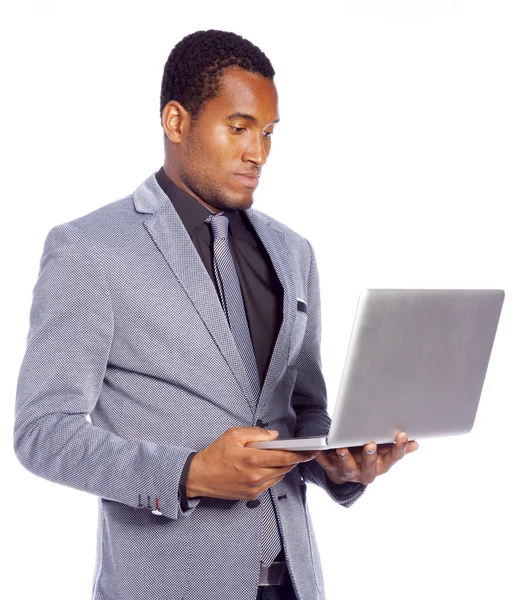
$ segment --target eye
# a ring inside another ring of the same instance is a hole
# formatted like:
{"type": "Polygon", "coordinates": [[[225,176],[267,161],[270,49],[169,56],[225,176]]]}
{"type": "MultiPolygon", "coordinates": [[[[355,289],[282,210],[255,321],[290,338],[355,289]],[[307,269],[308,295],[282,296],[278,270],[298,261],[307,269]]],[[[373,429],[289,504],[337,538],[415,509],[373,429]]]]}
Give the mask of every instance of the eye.
{"type": "Polygon", "coordinates": [[[239,127],[229,126],[233,133],[238,134],[239,134],[246,129],[242,127],[239,127]]]}
{"type": "Polygon", "coordinates": [[[263,132],[263,135],[265,139],[269,140],[273,134],[273,132],[263,132]]]}

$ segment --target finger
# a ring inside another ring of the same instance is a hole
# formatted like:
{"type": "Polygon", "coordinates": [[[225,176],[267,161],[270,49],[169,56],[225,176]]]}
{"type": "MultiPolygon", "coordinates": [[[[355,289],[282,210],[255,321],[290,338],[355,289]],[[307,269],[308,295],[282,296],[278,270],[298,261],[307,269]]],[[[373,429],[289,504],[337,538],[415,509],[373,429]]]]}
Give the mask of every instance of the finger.
{"type": "Polygon", "coordinates": [[[369,443],[364,446],[362,452],[361,466],[359,478],[362,483],[372,483],[376,477],[377,469],[377,447],[375,443],[369,443]]]}
{"type": "Polygon", "coordinates": [[[392,458],[396,461],[404,457],[408,443],[408,436],[406,432],[400,432],[396,438],[395,444],[391,451],[392,458]]]}
{"type": "MultiPolygon", "coordinates": [[[[281,467],[273,467],[261,469],[259,472],[260,476],[260,483],[265,484],[273,480],[279,480],[283,478],[286,474],[294,469],[298,465],[292,465],[281,467]]],[[[275,483],[271,483],[272,486],[275,483]]]]}
{"type": "Polygon", "coordinates": [[[414,440],[415,441],[410,441],[407,446],[406,452],[407,454],[416,451],[419,447],[419,446],[418,442],[414,440]]]}
{"type": "Polygon", "coordinates": [[[316,457],[315,460],[326,470],[332,470],[334,466],[334,462],[332,458],[331,457],[331,453],[321,451],[316,457]]]}
{"type": "Polygon", "coordinates": [[[330,479],[335,483],[341,483],[353,481],[357,481],[358,469],[355,462],[346,449],[340,449],[337,451],[344,455],[340,456],[337,452],[332,451],[322,452],[316,457],[316,461],[320,464],[327,474],[330,479]]]}
{"type": "Polygon", "coordinates": [[[389,452],[381,456],[380,465],[380,472],[383,473],[389,470],[393,465],[404,457],[406,453],[408,445],[408,436],[406,432],[402,432],[397,435],[395,443],[392,447],[389,452]]]}
{"type": "MultiPolygon", "coordinates": [[[[263,480],[260,487],[259,495],[263,493],[267,489],[271,487],[277,483],[283,480],[286,475],[289,471],[282,473],[280,473],[274,477],[271,477],[263,480]]],[[[288,469],[291,470],[296,467],[294,466],[288,469]]]]}
{"type": "Polygon", "coordinates": [[[298,451],[276,450],[261,450],[265,453],[262,457],[264,464],[261,466],[279,466],[294,465],[303,462],[307,462],[314,459],[319,452],[318,450],[308,451],[298,451]]]}
{"type": "Polygon", "coordinates": [[[343,464],[348,468],[352,468],[354,470],[358,471],[358,464],[354,456],[349,448],[337,448],[334,454],[334,458],[338,463],[343,464]]]}
{"type": "Polygon", "coordinates": [[[338,448],[335,453],[334,460],[337,464],[337,473],[346,481],[351,481],[355,480],[358,474],[359,468],[356,461],[348,448],[338,448]]]}
{"type": "Polygon", "coordinates": [[[340,477],[349,481],[354,479],[357,475],[358,471],[358,467],[353,457],[350,453],[347,448],[340,448],[335,451],[322,452],[316,457],[316,461],[326,470],[336,474],[340,477]]]}
{"type": "Polygon", "coordinates": [[[387,471],[398,461],[405,455],[407,444],[408,446],[408,436],[403,432],[396,437],[395,443],[392,447],[388,453],[381,457],[381,461],[380,468],[382,473],[387,471]]]}
{"type": "Polygon", "coordinates": [[[301,462],[306,462],[312,460],[316,455],[318,451],[290,451],[275,449],[244,448],[250,453],[250,463],[254,466],[263,468],[280,467],[290,465],[295,465],[301,462]]]}
{"type": "Polygon", "coordinates": [[[231,428],[224,433],[223,436],[227,436],[233,438],[238,445],[245,446],[246,443],[258,441],[272,441],[278,438],[279,432],[276,430],[267,430],[257,426],[252,427],[239,428],[231,428]]]}
{"type": "Polygon", "coordinates": [[[283,479],[286,474],[286,472],[284,475],[280,475],[265,482],[265,489],[267,489],[271,487],[283,479]]]}

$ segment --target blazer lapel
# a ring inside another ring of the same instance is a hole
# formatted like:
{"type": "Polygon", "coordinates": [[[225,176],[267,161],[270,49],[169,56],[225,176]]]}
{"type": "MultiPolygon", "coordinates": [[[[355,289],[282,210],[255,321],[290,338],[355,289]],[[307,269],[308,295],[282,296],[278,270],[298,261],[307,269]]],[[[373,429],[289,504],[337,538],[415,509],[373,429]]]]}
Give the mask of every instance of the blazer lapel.
{"type": "Polygon", "coordinates": [[[196,309],[232,372],[254,417],[262,415],[277,383],[287,366],[290,339],[295,320],[297,303],[295,282],[284,235],[262,213],[250,208],[245,212],[266,250],[283,288],[283,318],[258,402],[253,395],[246,371],[213,284],[183,224],[168,198],[152,173],[135,191],[133,195],[136,211],[152,215],[143,224],[196,309]]]}
{"type": "MultiPolygon", "coordinates": [[[[242,361],[213,283],[179,216],[152,173],[136,190],[133,195],[136,210],[142,213],[149,213],[153,215],[144,221],[144,226],[169,265],[175,276],[190,299],[235,377],[246,399],[251,412],[255,414],[255,399],[242,361]]],[[[232,407],[236,413],[239,408],[232,407]]]]}
{"type": "Polygon", "coordinates": [[[287,366],[291,333],[295,322],[297,303],[295,280],[290,261],[284,233],[273,226],[271,222],[261,213],[250,208],[245,212],[269,255],[276,273],[283,287],[283,320],[274,347],[270,362],[257,405],[256,416],[264,414],[265,408],[273,393],[274,388],[287,366]]]}

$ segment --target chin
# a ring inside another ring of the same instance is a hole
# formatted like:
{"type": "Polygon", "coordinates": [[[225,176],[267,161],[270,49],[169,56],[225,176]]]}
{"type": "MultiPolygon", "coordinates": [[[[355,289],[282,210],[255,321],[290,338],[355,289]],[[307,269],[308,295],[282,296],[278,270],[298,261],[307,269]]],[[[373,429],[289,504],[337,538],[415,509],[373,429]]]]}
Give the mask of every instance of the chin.
{"type": "Polygon", "coordinates": [[[253,193],[246,194],[246,193],[240,195],[238,190],[235,191],[226,189],[218,190],[214,193],[210,195],[209,191],[203,199],[209,205],[219,210],[223,210],[227,209],[232,210],[244,210],[251,207],[253,203],[253,193]]]}
{"type": "Polygon", "coordinates": [[[247,209],[251,207],[253,203],[253,196],[250,197],[239,202],[237,208],[243,210],[247,209]]]}
{"type": "Polygon", "coordinates": [[[253,194],[247,197],[235,198],[235,196],[232,196],[222,203],[222,208],[234,209],[239,210],[244,210],[251,207],[253,203],[253,194]]]}

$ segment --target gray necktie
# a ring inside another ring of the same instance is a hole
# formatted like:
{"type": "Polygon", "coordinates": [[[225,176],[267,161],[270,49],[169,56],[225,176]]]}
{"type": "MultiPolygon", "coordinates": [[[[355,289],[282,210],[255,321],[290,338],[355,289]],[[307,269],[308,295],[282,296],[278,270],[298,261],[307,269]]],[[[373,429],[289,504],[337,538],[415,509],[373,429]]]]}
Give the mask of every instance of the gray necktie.
{"type": "MultiPolygon", "coordinates": [[[[209,216],[206,220],[211,225],[214,237],[213,248],[213,262],[215,278],[218,286],[220,300],[242,360],[245,366],[255,398],[256,403],[260,392],[260,380],[241,289],[238,277],[229,246],[228,237],[228,218],[221,213],[209,216]]],[[[262,526],[262,550],[261,561],[266,564],[271,564],[281,549],[281,541],[275,512],[269,490],[265,490],[261,497],[263,515],[262,526]]]]}

